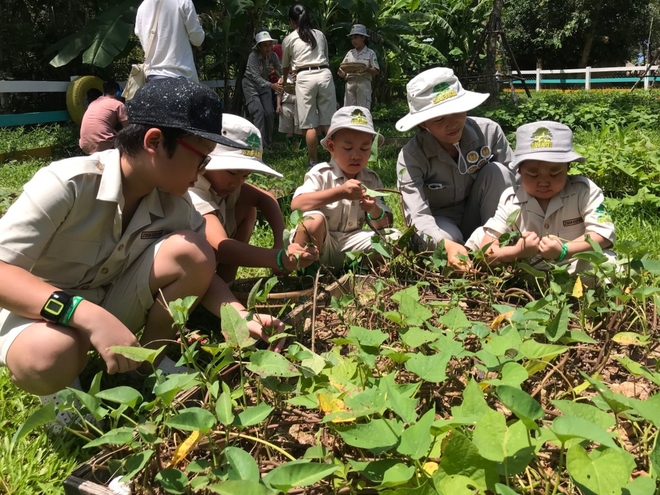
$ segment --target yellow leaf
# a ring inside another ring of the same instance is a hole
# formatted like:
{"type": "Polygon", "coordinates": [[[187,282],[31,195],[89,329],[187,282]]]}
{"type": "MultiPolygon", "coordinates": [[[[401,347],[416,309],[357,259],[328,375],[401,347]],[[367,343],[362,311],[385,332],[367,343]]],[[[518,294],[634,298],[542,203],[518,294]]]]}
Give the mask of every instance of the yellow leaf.
{"type": "Polygon", "coordinates": [[[426,462],[423,467],[424,471],[430,475],[431,475],[437,470],[439,466],[436,462],[426,462]]]}
{"type": "MultiPolygon", "coordinates": [[[[327,394],[319,393],[317,397],[319,401],[319,408],[326,414],[330,413],[341,412],[351,412],[346,406],[343,400],[331,396],[327,394]]],[[[336,418],[331,422],[347,422],[354,421],[356,418],[336,418]]]]}
{"type": "Polygon", "coordinates": [[[578,276],[576,280],[575,284],[573,288],[572,295],[574,297],[579,298],[583,296],[583,285],[581,280],[579,276],[578,276]]]}
{"type": "Polygon", "coordinates": [[[649,337],[633,332],[620,332],[615,335],[612,338],[613,341],[623,345],[635,345],[644,346],[649,345],[649,337]]]}
{"type": "Polygon", "coordinates": [[[591,384],[587,381],[586,380],[577,386],[572,389],[575,394],[580,394],[589,388],[591,384]]]}
{"type": "Polygon", "coordinates": [[[169,468],[174,467],[180,463],[184,459],[185,459],[190,450],[196,445],[199,440],[200,436],[200,431],[195,429],[188,438],[177,447],[167,467],[169,468]]]}
{"type": "Polygon", "coordinates": [[[500,328],[505,319],[511,318],[513,316],[514,312],[515,311],[508,311],[496,317],[490,325],[490,329],[496,330],[500,328]]]}

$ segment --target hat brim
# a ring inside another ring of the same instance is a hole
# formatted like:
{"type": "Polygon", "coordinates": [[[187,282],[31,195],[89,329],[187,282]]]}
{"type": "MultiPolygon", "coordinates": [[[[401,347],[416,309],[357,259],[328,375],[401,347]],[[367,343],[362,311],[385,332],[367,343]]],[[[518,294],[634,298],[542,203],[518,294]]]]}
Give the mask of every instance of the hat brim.
{"type": "Polygon", "coordinates": [[[182,129],[191,134],[207,139],[213,142],[234,148],[239,149],[249,149],[249,147],[227,138],[219,134],[202,131],[198,130],[182,129]]]}
{"type": "Polygon", "coordinates": [[[227,155],[210,155],[211,159],[206,168],[206,170],[242,170],[283,178],[283,175],[257,159],[252,157],[245,157],[238,155],[227,155]]]}
{"type": "Polygon", "coordinates": [[[409,113],[398,121],[395,126],[398,131],[403,132],[407,131],[419,124],[445,115],[466,112],[475,108],[482,104],[491,95],[469,91],[464,91],[461,95],[416,113],[409,113]]]}
{"type": "Polygon", "coordinates": [[[531,160],[535,160],[556,163],[566,163],[577,162],[584,163],[586,158],[572,151],[559,152],[555,151],[540,151],[538,152],[525,153],[519,158],[515,157],[510,166],[513,171],[517,172],[521,163],[531,160]]]}
{"type": "Polygon", "coordinates": [[[364,36],[368,38],[371,37],[368,34],[364,33],[353,32],[348,34],[347,37],[349,37],[353,35],[359,35],[364,36]]]}
{"type": "Polygon", "coordinates": [[[269,38],[271,39],[262,40],[258,42],[253,45],[252,50],[257,49],[259,44],[264,42],[273,41],[276,45],[278,42],[278,40],[277,39],[269,38]]]}
{"type": "Polygon", "coordinates": [[[370,134],[377,137],[379,147],[383,145],[385,140],[384,136],[377,132],[366,129],[360,129],[353,125],[346,125],[344,126],[339,126],[333,129],[331,134],[326,135],[320,142],[325,149],[329,151],[327,145],[327,141],[338,131],[342,129],[350,129],[355,131],[364,132],[370,134]]]}

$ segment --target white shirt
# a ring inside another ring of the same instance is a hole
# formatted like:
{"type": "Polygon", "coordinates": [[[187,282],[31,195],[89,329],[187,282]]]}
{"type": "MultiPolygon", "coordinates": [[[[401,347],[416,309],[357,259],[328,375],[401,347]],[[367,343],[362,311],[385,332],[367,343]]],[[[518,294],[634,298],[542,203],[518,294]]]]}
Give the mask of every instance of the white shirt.
{"type": "MultiPolygon", "coordinates": [[[[147,76],[184,77],[191,80],[198,81],[191,45],[200,46],[204,40],[204,32],[200,24],[192,0],[161,0],[164,2],[161,8],[150,54],[145,62],[147,66],[145,71],[147,76]]],[[[136,17],[135,32],[146,53],[148,46],[150,30],[156,14],[157,6],[157,0],[144,0],[138,9],[136,17]]]]}
{"type": "Polygon", "coordinates": [[[324,35],[321,31],[314,29],[313,33],[317,43],[316,48],[312,49],[312,46],[301,39],[297,29],[285,37],[282,43],[282,67],[288,67],[295,66],[299,69],[315,66],[329,65],[328,48],[326,39],[324,35]]]}

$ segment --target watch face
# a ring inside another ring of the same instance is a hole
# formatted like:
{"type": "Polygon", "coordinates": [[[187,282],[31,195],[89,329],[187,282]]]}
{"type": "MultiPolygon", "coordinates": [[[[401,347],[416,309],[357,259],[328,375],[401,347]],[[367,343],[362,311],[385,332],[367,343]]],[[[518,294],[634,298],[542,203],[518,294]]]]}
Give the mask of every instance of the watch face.
{"type": "Polygon", "coordinates": [[[63,303],[55,299],[50,298],[45,304],[43,310],[55,316],[60,315],[64,307],[63,303]]]}

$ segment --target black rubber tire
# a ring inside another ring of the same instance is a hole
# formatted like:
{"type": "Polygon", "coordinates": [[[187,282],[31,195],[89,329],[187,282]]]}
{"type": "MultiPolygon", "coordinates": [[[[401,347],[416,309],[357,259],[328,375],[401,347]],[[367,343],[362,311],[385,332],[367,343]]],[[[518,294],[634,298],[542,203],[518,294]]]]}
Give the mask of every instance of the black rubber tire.
{"type": "Polygon", "coordinates": [[[95,76],[82,76],[72,81],[67,88],[66,99],[67,109],[72,121],[79,125],[81,124],[83,116],[86,110],[85,103],[87,91],[93,88],[99,89],[103,93],[103,81],[99,78],[95,76]]]}

